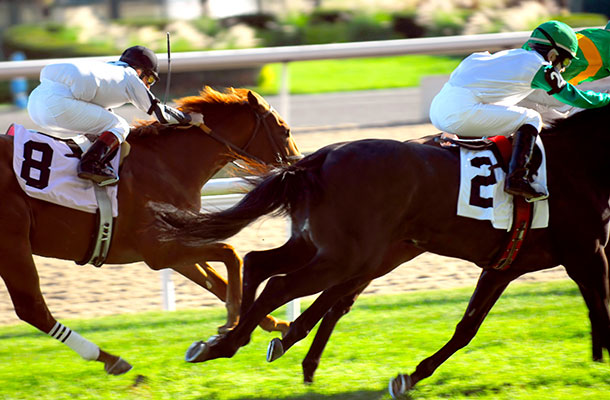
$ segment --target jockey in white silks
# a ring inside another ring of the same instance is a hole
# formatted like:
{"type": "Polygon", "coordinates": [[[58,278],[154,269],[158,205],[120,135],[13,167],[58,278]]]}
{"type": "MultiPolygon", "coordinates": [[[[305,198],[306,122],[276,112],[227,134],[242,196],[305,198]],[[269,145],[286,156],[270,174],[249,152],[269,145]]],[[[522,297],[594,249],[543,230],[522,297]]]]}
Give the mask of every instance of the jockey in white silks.
{"type": "Polygon", "coordinates": [[[142,46],[134,46],[125,50],[118,61],[107,63],[95,61],[84,61],[50,64],[43,68],[40,75],[40,84],[31,92],[28,102],[28,112],[34,123],[48,130],[50,134],[61,137],[69,137],[84,133],[99,136],[83,155],[78,166],[78,177],[89,179],[101,185],[112,184],[118,182],[118,176],[108,163],[118,147],[126,138],[130,130],[129,123],[122,117],[112,112],[111,108],[130,103],[150,115],[154,113],[159,122],[168,124],[199,125],[203,123],[203,115],[196,113],[188,114],[163,104],[148,90],[159,78],[157,57],[151,50],[142,46]]]}
{"type": "Polygon", "coordinates": [[[493,54],[486,52],[475,53],[464,59],[451,75],[449,80],[433,100],[430,109],[430,119],[436,128],[449,133],[467,137],[478,137],[494,135],[508,136],[514,132],[513,151],[505,184],[505,192],[524,197],[530,202],[547,198],[549,193],[539,192],[531,186],[528,178],[530,161],[536,138],[542,127],[542,119],[538,111],[515,105],[537,89],[541,89],[563,103],[582,108],[595,108],[610,104],[610,94],[591,91],[581,91],[565,81],[560,74],[575,56],[578,48],[578,42],[575,32],[567,25],[557,21],[547,21],[533,31],[524,48],[501,51],[493,54]]]}

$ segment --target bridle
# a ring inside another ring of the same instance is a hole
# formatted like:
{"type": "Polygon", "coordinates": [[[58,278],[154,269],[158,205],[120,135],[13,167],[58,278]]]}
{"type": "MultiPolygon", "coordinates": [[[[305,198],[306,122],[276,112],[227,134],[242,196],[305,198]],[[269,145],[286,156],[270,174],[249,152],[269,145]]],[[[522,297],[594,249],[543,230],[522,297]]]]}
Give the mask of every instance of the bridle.
{"type": "Polygon", "coordinates": [[[215,132],[204,123],[200,127],[208,136],[230,148],[234,152],[244,157],[255,161],[261,164],[267,164],[247,151],[248,147],[252,144],[262,125],[275,154],[275,161],[281,165],[287,165],[302,158],[302,156],[291,156],[283,152],[274,138],[268,123],[267,119],[274,111],[273,107],[269,106],[269,108],[265,113],[260,114],[255,111],[256,120],[256,124],[246,144],[242,147],[237,146],[215,132]]]}

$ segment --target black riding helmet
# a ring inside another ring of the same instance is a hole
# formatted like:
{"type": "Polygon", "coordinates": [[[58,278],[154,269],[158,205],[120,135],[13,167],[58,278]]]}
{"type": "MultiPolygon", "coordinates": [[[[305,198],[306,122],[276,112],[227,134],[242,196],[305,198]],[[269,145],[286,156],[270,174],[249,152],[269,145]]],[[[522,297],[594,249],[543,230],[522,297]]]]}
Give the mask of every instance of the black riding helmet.
{"type": "Polygon", "coordinates": [[[144,76],[153,76],[156,82],[159,78],[159,74],[158,61],[155,53],[151,50],[143,46],[134,46],[125,50],[122,54],[119,60],[126,63],[135,69],[138,68],[142,69],[144,76]]]}

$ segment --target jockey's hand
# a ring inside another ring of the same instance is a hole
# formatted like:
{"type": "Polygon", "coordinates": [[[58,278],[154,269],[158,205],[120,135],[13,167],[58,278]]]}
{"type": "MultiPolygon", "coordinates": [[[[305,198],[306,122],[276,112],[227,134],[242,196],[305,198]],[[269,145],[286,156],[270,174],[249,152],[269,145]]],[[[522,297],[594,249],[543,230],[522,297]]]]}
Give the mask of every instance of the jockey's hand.
{"type": "Polygon", "coordinates": [[[203,125],[204,123],[204,118],[202,114],[200,113],[189,113],[189,115],[191,118],[190,125],[199,126],[203,125]]]}

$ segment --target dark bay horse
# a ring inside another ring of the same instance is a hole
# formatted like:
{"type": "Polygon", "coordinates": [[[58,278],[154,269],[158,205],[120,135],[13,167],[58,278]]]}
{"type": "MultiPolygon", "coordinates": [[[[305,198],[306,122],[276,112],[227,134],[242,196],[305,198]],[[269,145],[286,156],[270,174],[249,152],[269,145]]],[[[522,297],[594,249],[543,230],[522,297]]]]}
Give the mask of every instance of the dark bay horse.
{"type": "Polygon", "coordinates": [[[433,355],[422,361],[411,375],[400,374],[389,383],[392,396],[399,397],[429,375],[454,353],[469,343],[488,313],[510,282],[526,273],[562,265],[579,287],[589,310],[594,360],[601,360],[603,351],[610,349],[610,319],[608,307],[608,264],[605,252],[610,218],[610,136],[606,130],[610,120],[610,107],[581,112],[543,131],[542,136],[546,151],[550,217],[547,228],[530,230],[519,255],[511,267],[504,271],[488,269],[503,248],[506,232],[492,227],[490,223],[455,215],[459,181],[459,152],[417,141],[363,140],[327,146],[291,166],[283,167],[259,179],[258,185],[238,204],[225,211],[207,214],[183,212],[163,205],[154,205],[165,237],[198,246],[230,237],[261,216],[271,213],[287,213],[292,220],[291,238],[279,248],[248,253],[244,260],[244,280],[241,318],[236,328],[216,340],[198,345],[195,356],[196,362],[232,356],[248,342],[252,331],[265,315],[293,299],[322,292],[318,298],[291,326],[285,338],[273,340],[267,358],[273,360],[309,332],[321,317],[323,322],[304,363],[306,378],[312,377],[324,345],[335,323],[371,280],[426,251],[473,262],[483,269],[466,311],[449,342],[433,355]],[[255,299],[256,289],[264,279],[271,276],[264,289],[255,299]]]}
{"type": "MultiPolygon", "coordinates": [[[[199,95],[176,100],[178,107],[187,112],[199,112],[204,115],[207,128],[167,126],[154,122],[145,122],[133,129],[127,138],[132,150],[122,165],[118,194],[119,215],[114,222],[114,231],[107,260],[108,264],[122,264],[143,261],[154,270],[171,268],[217,296],[226,303],[228,313],[227,322],[219,331],[229,330],[238,322],[241,297],[241,260],[230,245],[219,243],[211,243],[195,248],[176,242],[160,242],[153,222],[156,217],[146,205],[150,200],[167,202],[181,209],[197,211],[201,208],[201,187],[227,163],[239,159],[252,160],[275,165],[288,164],[301,157],[287,125],[261,96],[245,89],[230,89],[222,93],[206,87],[199,95]],[[226,265],[228,282],[213,269],[206,261],[219,261],[226,265]]],[[[56,321],[48,309],[39,286],[39,280],[32,254],[62,259],[79,261],[85,258],[95,225],[95,215],[30,198],[19,187],[12,168],[13,137],[0,134],[0,188],[4,206],[0,208],[0,275],[6,284],[18,318],[63,341],[85,358],[103,362],[108,373],[117,375],[127,371],[132,367],[119,357],[106,352],[56,321]]],[[[263,329],[286,331],[289,325],[270,316],[261,320],[263,329]]]]}

